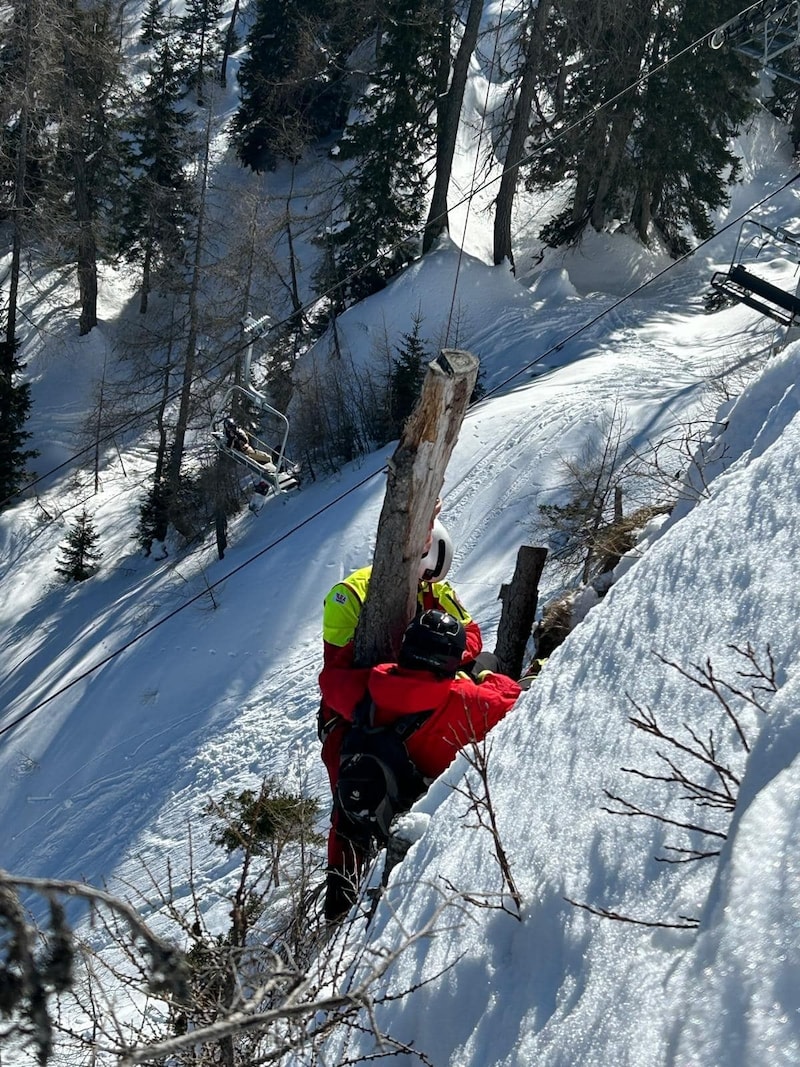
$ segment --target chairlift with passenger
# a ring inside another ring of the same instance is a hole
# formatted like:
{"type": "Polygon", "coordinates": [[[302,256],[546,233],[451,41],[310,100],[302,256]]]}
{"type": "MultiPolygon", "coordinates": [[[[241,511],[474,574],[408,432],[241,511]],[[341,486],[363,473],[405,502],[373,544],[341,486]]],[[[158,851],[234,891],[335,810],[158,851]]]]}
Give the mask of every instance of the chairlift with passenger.
{"type": "Polygon", "coordinates": [[[800,296],[790,293],[767,281],[749,269],[752,262],[767,244],[786,245],[793,249],[793,256],[800,262],[800,234],[795,234],[782,227],[773,228],[755,220],[745,220],[741,225],[730,267],[727,272],[716,272],[711,279],[712,288],[724,295],[754,309],[787,327],[800,323],[800,296]]]}
{"type": "MultiPolygon", "coordinates": [[[[254,342],[268,329],[269,315],[257,320],[248,314],[241,325],[248,340],[242,371],[243,385],[234,384],[228,388],[211,420],[211,438],[218,451],[251,474],[254,492],[264,499],[276,497],[299,487],[300,482],[299,467],[287,458],[286,449],[289,431],[289,422],[286,415],[271,405],[263,394],[252,388],[250,374],[254,342]],[[260,425],[267,423],[270,431],[270,441],[264,441],[235,422],[240,411],[255,407],[260,425]]],[[[260,510],[255,504],[251,503],[251,511],[260,510]]]]}

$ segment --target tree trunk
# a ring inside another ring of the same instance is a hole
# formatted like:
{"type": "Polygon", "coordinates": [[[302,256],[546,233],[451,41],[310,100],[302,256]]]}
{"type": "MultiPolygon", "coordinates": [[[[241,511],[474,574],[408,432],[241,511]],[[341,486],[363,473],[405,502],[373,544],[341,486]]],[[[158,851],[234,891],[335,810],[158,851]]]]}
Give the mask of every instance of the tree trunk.
{"type": "Polygon", "coordinates": [[[522,77],[520,83],[499,190],[495,203],[494,242],[493,262],[497,266],[506,259],[514,266],[511,236],[511,226],[513,205],[519,173],[519,165],[524,156],[525,142],[529,128],[530,115],[543,33],[551,5],[541,0],[534,10],[529,9],[527,17],[527,38],[524,48],[522,77]]]}
{"type": "Polygon", "coordinates": [[[240,0],[234,0],[234,2],[226,35],[221,63],[220,80],[222,87],[227,87],[227,64],[233,45],[235,37],[235,26],[238,15],[240,0]]]}
{"type": "MultiPolygon", "coordinates": [[[[483,6],[483,0],[470,0],[465,28],[454,63],[449,90],[437,103],[437,148],[435,185],[423,238],[423,253],[428,251],[437,237],[448,228],[447,198],[464,94],[470,59],[475,49],[483,6]]],[[[449,19],[452,8],[452,2],[446,2],[443,17],[449,19]]],[[[449,40],[443,22],[442,33],[449,40]]]]}
{"type": "Polygon", "coordinates": [[[76,218],[78,226],[76,265],[81,309],[79,320],[79,334],[83,336],[89,333],[97,324],[97,307],[98,285],[97,276],[96,245],[89,192],[86,176],[85,160],[81,148],[77,147],[72,151],[73,183],[76,218]]]}
{"type": "Polygon", "coordinates": [[[207,120],[203,162],[201,170],[197,225],[194,247],[192,274],[189,296],[189,331],[187,336],[181,390],[174,437],[167,472],[167,477],[170,493],[173,494],[178,487],[188,425],[191,412],[192,385],[194,380],[197,348],[199,305],[199,291],[204,241],[204,227],[209,168],[211,112],[209,111],[207,120]]]}
{"type": "Polygon", "coordinates": [[[521,676],[526,646],[534,624],[538,600],[538,585],[549,550],[541,547],[521,546],[518,552],[515,571],[511,584],[501,586],[500,597],[503,605],[495,650],[501,672],[515,679],[521,676]]]}
{"type": "Polygon", "coordinates": [[[355,663],[359,666],[369,666],[396,658],[404,629],[415,613],[419,565],[430,521],[477,377],[479,360],[465,351],[443,350],[437,360],[430,362],[418,403],[406,423],[399,443],[388,464],[386,493],[379,521],[377,542],[368,592],[355,635],[355,663]]]}

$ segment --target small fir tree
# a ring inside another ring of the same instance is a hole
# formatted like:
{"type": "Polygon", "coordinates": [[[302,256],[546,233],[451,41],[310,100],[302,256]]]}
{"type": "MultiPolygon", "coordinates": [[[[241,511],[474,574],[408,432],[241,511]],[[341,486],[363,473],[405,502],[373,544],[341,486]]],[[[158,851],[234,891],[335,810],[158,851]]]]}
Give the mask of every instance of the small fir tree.
{"type": "Polygon", "coordinates": [[[68,533],[66,541],[61,547],[58,563],[55,569],[65,582],[86,580],[96,572],[102,554],[97,547],[99,538],[91,519],[84,508],[68,533]]]}
{"type": "Polygon", "coordinates": [[[391,437],[399,436],[406,420],[411,413],[419,397],[428,364],[432,358],[420,336],[421,319],[418,315],[413,317],[413,326],[411,331],[403,335],[403,345],[396,348],[397,356],[393,363],[389,383],[389,408],[391,437]]]}
{"type": "Polygon", "coordinates": [[[25,443],[32,435],[23,428],[31,408],[30,384],[18,381],[23,368],[16,354],[18,341],[0,340],[0,510],[9,505],[25,483],[27,462],[39,454],[34,450],[25,448],[25,443]]]}

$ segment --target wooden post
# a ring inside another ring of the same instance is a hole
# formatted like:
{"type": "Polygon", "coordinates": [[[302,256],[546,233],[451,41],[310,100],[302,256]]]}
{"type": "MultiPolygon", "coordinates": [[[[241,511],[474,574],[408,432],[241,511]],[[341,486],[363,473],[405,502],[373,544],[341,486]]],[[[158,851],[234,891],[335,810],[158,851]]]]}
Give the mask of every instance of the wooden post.
{"type": "Polygon", "coordinates": [[[443,483],[446,467],[455,445],[477,378],[479,362],[471,353],[458,350],[442,350],[438,358],[429,364],[419,400],[405,424],[398,446],[388,463],[386,493],[379,521],[377,539],[369,588],[356,630],[354,656],[355,666],[368,666],[395,659],[404,630],[415,613],[418,584],[418,569],[435,504],[443,483]]]}
{"type": "Polygon", "coordinates": [[[547,556],[547,549],[541,547],[521,546],[518,552],[517,562],[512,582],[501,587],[499,597],[503,602],[495,652],[498,659],[500,671],[516,679],[521,675],[525,650],[534,623],[538,599],[538,585],[547,556]]]}

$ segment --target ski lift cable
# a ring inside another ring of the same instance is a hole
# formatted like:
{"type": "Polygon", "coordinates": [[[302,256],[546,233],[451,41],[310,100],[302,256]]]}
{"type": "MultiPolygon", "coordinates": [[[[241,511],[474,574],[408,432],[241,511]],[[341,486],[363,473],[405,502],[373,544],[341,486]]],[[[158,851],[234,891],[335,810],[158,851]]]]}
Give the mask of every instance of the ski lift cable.
{"type": "MultiPolygon", "coordinates": [[[[684,55],[710,40],[718,30],[710,30],[608,99],[598,105],[573,123],[546,140],[525,157],[512,165],[518,168],[536,157],[545,150],[608,108],[684,55]]],[[[39,475],[0,501],[2,508],[14,499],[94,450],[99,445],[108,444],[115,436],[141,424],[147,416],[156,414],[163,402],[159,400],[125,420],[122,424],[49,469],[45,474],[39,475]]],[[[381,257],[377,256],[339,282],[329,288],[299,309],[303,312],[334,293],[364,270],[379,263],[381,257]]],[[[202,375],[206,376],[233,360],[252,343],[252,338],[246,334],[242,343],[203,370],[202,375]]],[[[450,212],[471,202],[474,196],[501,180],[504,171],[470,190],[468,194],[449,207],[450,212]]],[[[271,323],[259,333],[259,337],[278,330],[295,318],[298,313],[296,309],[282,319],[271,323]]],[[[757,0],[741,10],[735,18],[745,16],[762,4],[764,0],[757,0]]],[[[179,388],[165,398],[169,402],[179,397],[179,388]]],[[[408,236],[422,235],[424,225],[408,236]]],[[[461,260],[460,256],[454,285],[458,285],[458,277],[461,260]]],[[[269,316],[263,316],[256,321],[260,326],[269,316]]],[[[197,380],[202,376],[198,373],[197,380]]]]}
{"type": "MultiPolygon", "coordinates": [[[[147,636],[194,604],[317,518],[380,475],[385,474],[387,467],[383,466],[365,477],[311,514],[228,572],[124,643],[112,652],[24,712],[11,722],[0,727],[0,736],[8,732],[39,710],[110,662],[147,636]]],[[[727,230],[740,223],[748,213],[761,207],[800,178],[799,171],[778,187],[753,204],[740,215],[728,222],[708,238],[594,316],[496,386],[481,399],[470,405],[467,416],[477,407],[507,384],[582,333],[589,329],[605,316],[667,274],[727,230]]]]}
{"type": "MultiPolygon", "coordinates": [[[[524,165],[608,108],[684,55],[708,42],[718,30],[710,30],[601,103],[573,123],[546,140],[526,156],[509,166],[508,170],[524,165]]],[[[126,420],[100,439],[85,447],[30,481],[2,500],[0,506],[4,506],[14,499],[94,450],[98,445],[107,444],[117,435],[141,424],[145,417],[155,414],[161,406],[161,399],[126,420]]],[[[304,312],[337,291],[360,273],[380,262],[382,256],[375,256],[363,265],[301,307],[299,312],[304,312]]],[[[253,342],[248,335],[240,345],[226,353],[196,376],[196,380],[220,369],[234,359],[253,342]]],[[[469,203],[476,194],[496,184],[507,171],[503,170],[500,174],[487,179],[448,208],[452,211],[469,203]]],[[[294,309],[282,319],[270,323],[258,336],[264,336],[283,327],[298,316],[298,310],[294,309]]],[[[757,0],[741,10],[735,18],[745,16],[765,1],[757,0]]],[[[420,226],[397,244],[397,248],[410,237],[421,235],[426,226],[420,226]]],[[[179,397],[178,388],[165,399],[171,401],[179,397]]],[[[458,285],[458,275],[462,260],[460,256],[454,285],[458,285]]],[[[256,322],[261,323],[269,317],[264,316],[256,322]]]]}
{"type": "Polygon", "coordinates": [[[722,234],[733,227],[742,223],[750,213],[762,207],[773,198],[800,179],[799,170],[779,186],[750,206],[740,214],[722,226],[713,234],[685,253],[658,272],[602,310],[513,374],[505,378],[484,395],[479,403],[495,394],[522,374],[564,346],[568,342],[594,325],[606,315],[615,310],[627,300],[637,295],[651,285],[665,276],[669,271],[683,263],[722,234]]]}

